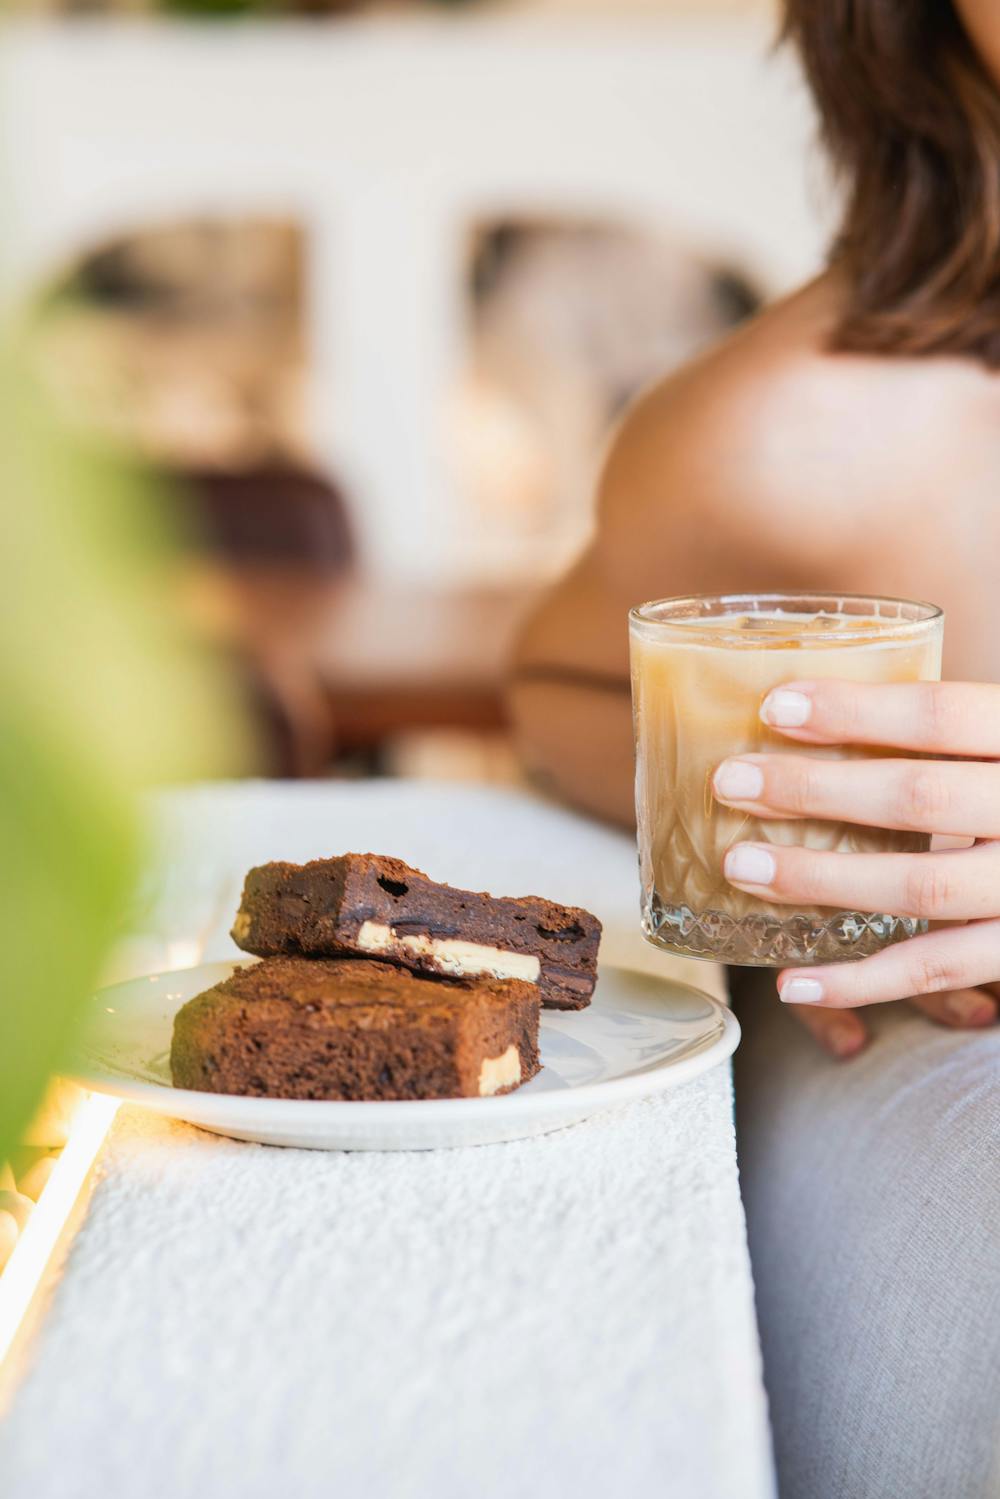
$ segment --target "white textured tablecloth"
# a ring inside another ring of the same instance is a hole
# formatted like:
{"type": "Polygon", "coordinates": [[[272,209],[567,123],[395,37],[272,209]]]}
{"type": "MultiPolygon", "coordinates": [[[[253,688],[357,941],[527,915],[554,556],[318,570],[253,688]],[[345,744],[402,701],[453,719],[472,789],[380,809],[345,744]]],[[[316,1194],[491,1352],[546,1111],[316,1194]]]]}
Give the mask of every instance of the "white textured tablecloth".
{"type": "MultiPolygon", "coordinates": [[[[771,1499],[774,1486],[735,1151],[729,1070],[722,1067],[683,1088],[541,1139],[469,1150],[397,1155],[284,1151],[222,1140],[129,1108],[121,1110],[99,1164],[100,1177],[27,1371],[0,1431],[0,1489],[5,1499],[431,1499],[570,1498],[771,1499]]],[[[207,954],[226,953],[231,881],[251,863],[368,847],[394,853],[452,882],[511,894],[531,890],[592,907],[607,924],[606,956],[662,972],[666,961],[637,938],[635,856],[629,840],[529,798],[471,788],[371,783],[309,786],[242,785],[168,794],[159,809],[187,876],[176,886],[181,905],[224,880],[207,954]]],[[[685,976],[719,983],[712,969],[691,964],[685,976]]]]}

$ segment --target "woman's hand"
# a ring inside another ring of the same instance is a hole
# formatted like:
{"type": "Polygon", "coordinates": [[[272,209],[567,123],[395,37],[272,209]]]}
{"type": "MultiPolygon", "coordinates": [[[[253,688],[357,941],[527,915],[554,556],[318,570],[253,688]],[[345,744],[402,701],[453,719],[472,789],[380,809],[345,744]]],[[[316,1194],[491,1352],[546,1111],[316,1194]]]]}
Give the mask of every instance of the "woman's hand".
{"type": "Polygon", "coordinates": [[[876,685],[826,680],[791,683],[770,693],[760,709],[763,721],[797,743],[812,745],[874,745],[962,759],[831,760],[791,755],[746,755],[724,761],[712,784],[718,801],[761,818],[816,818],[977,840],[972,847],[916,854],[849,854],[751,843],[735,844],[726,857],[726,876],[737,888],[773,903],[806,904],[923,918],[944,925],[861,961],[783,971],[778,978],[779,993],[823,1044],[838,1056],[852,1055],[865,1045],[866,1030],[854,1007],[906,998],[936,1022],[955,1027],[984,1027],[997,1019],[1000,990],[1000,763],[1000,686],[940,683],[876,685]]]}

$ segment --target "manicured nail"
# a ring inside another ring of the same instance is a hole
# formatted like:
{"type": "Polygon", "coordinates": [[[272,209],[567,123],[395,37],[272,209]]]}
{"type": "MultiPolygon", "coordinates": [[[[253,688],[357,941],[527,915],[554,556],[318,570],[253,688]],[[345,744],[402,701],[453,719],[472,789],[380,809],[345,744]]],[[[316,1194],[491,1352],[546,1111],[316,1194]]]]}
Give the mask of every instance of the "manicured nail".
{"type": "Polygon", "coordinates": [[[948,1014],[960,1024],[977,1026],[990,1024],[997,1019],[997,1008],[987,996],[968,991],[959,991],[949,995],[945,1001],[945,1008],[948,1014]]]}
{"type": "Polygon", "coordinates": [[[763,795],[764,780],[762,771],[755,765],[739,760],[728,760],[718,767],[713,780],[713,788],[719,799],[740,802],[755,802],[763,795]]]}
{"type": "Polygon", "coordinates": [[[824,997],[824,991],[822,983],[816,979],[798,977],[789,980],[780,988],[779,993],[782,1002],[788,1004],[816,1004],[821,1003],[824,997]]]}
{"type": "Polygon", "coordinates": [[[773,855],[764,848],[749,844],[741,844],[731,849],[725,857],[725,872],[727,879],[734,883],[758,886],[767,886],[773,883],[776,873],[776,864],[773,855]]]}
{"type": "Polygon", "coordinates": [[[761,718],[768,725],[783,728],[796,728],[804,726],[809,720],[812,710],[812,700],[803,693],[786,689],[776,689],[765,698],[760,711],[761,718]]]}

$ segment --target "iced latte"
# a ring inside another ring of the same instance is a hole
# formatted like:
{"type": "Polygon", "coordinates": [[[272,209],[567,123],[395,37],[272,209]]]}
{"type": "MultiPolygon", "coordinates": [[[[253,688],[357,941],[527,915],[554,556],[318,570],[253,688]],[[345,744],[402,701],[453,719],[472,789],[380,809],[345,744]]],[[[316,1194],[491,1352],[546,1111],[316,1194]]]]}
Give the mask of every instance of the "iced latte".
{"type": "Polygon", "coordinates": [[[712,792],[712,776],[722,760],[745,753],[780,752],[839,758],[866,758],[895,752],[866,748],[814,748],[796,744],[762,724],[758,710],[768,691],[790,681],[825,677],[889,683],[940,679],[943,617],[933,606],[879,599],[748,595],[670,600],[634,609],[630,621],[637,764],[636,788],[644,931],[651,941],[679,953],[747,965],[784,966],[865,956],[916,933],[924,924],[892,914],[771,905],[731,887],[723,873],[724,855],[738,841],[797,844],[825,850],[913,852],[928,848],[927,836],[823,821],[763,821],[717,803],[712,792]]]}

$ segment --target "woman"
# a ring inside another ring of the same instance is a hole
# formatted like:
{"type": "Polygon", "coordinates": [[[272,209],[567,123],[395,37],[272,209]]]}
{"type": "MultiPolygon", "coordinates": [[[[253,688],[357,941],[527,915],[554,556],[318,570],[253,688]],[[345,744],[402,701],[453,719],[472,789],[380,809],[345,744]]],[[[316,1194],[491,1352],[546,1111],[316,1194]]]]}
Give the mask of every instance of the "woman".
{"type": "Polygon", "coordinates": [[[793,743],[860,741],[898,747],[902,757],[868,765],[755,756],[719,767],[714,792],[729,805],[962,835],[980,840],[973,849],[898,858],[736,848],[727,871],[733,883],[778,901],[841,904],[842,880],[872,908],[930,917],[946,925],[866,962],[780,974],[781,1015],[763,991],[747,1021],[741,1073],[744,1173],[783,1495],[987,1496],[1000,1485],[998,1355],[992,1336],[999,1290],[995,1236],[999,1205],[991,1160],[1000,1130],[992,1083],[1000,1056],[1000,767],[1000,686],[971,684],[1000,681],[1000,635],[993,618],[1000,533],[1000,13],[996,0],[785,0],[787,31],[799,46],[846,195],[843,223],[826,273],[644,398],[630,413],[606,462],[594,545],[532,620],[519,647],[512,701],[526,759],[561,794],[602,815],[630,821],[632,765],[624,611],[638,601],[677,593],[801,589],[931,597],[948,611],[946,675],[966,684],[869,690],[850,685],[792,683],[767,710],[793,743]],[[793,1014],[832,1055],[858,1059],[836,1074],[788,1028],[793,1014]],[[888,1352],[920,1343],[902,1387],[892,1389],[888,1352]],[[858,1377],[860,1351],[876,1340],[888,1357],[858,1377]],[[905,998],[911,1013],[860,1008],[905,998]]]}

